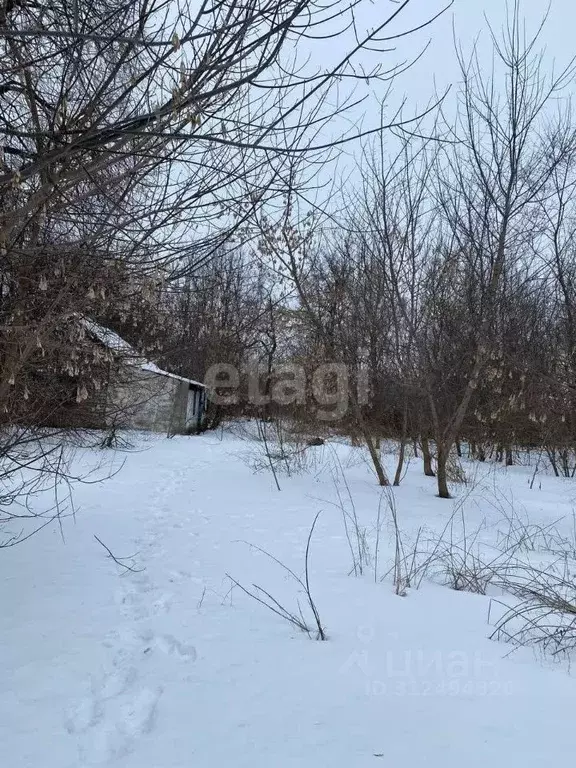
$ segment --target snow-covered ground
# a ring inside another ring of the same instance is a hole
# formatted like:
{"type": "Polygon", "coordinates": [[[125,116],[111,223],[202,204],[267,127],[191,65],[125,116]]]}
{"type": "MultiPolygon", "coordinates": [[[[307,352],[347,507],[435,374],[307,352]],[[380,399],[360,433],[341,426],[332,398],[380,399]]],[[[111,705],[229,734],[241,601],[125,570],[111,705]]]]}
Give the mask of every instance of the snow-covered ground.
{"type": "MultiPolygon", "coordinates": [[[[307,471],[291,477],[280,475],[280,493],[269,473],[251,469],[247,444],[229,434],[143,441],[136,452],[110,459],[125,466],[110,480],[76,488],[76,518],[63,521],[63,539],[58,526],[48,527],[20,546],[0,551],[1,611],[0,765],[10,768],[81,768],[98,764],[134,768],[291,768],[438,767],[535,766],[563,764],[574,756],[573,728],[576,684],[567,665],[489,638],[500,606],[496,587],[489,596],[452,590],[426,579],[403,597],[395,595],[390,574],[395,544],[389,506],[373,479],[361,451],[337,443],[312,449],[316,457],[307,471]],[[309,556],[310,587],[329,640],[311,639],[244,593],[230,578],[252,591],[257,584],[287,608],[310,617],[301,587],[273,557],[301,576],[310,526],[319,511],[309,556]],[[350,575],[353,563],[337,495],[352,521],[355,508],[366,546],[363,576],[350,575]],[[130,572],[116,565],[95,535],[115,554],[134,569],[130,572]],[[378,562],[374,562],[379,507],[381,520],[378,562]]],[[[527,558],[552,557],[553,541],[570,541],[576,481],[556,478],[528,467],[501,468],[476,464],[474,484],[459,488],[457,501],[435,499],[434,479],[423,477],[419,461],[412,460],[401,487],[395,490],[395,505],[406,552],[417,537],[423,545],[448,526],[486,549],[509,539],[516,523],[505,518],[511,508],[523,521],[527,558]]],[[[83,455],[83,464],[95,459],[96,452],[83,455]]]]}

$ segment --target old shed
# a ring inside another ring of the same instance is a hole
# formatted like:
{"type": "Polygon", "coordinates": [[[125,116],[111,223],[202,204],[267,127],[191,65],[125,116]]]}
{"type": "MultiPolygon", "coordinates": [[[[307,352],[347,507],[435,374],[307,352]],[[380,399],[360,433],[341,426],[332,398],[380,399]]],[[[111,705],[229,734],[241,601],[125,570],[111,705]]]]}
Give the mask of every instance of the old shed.
{"type": "Polygon", "coordinates": [[[148,361],[116,333],[90,320],[83,320],[87,335],[97,344],[105,346],[112,354],[111,374],[99,397],[99,409],[102,426],[139,429],[176,434],[190,434],[200,432],[204,426],[207,392],[206,386],[198,381],[164,370],[152,362],[148,361]]]}

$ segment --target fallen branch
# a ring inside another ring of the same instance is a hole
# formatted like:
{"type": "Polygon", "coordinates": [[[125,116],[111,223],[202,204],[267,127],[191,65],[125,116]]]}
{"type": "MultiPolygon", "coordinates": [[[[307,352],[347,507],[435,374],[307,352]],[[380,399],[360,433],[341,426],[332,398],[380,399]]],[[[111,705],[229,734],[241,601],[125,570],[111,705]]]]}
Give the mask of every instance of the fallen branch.
{"type": "Polygon", "coordinates": [[[144,568],[136,568],[131,565],[128,565],[122,561],[129,560],[133,561],[135,555],[128,556],[122,557],[115,556],[112,552],[108,547],[99,537],[94,534],[94,537],[99,544],[105,549],[108,554],[108,557],[112,559],[116,564],[127,571],[134,573],[139,573],[144,571],[144,568]]]}

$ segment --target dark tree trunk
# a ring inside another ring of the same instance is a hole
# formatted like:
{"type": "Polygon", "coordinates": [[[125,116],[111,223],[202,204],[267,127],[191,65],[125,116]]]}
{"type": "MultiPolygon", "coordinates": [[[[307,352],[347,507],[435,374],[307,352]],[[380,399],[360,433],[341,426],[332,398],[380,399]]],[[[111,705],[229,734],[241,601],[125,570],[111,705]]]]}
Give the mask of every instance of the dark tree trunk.
{"type": "Polygon", "coordinates": [[[390,484],[383,467],[380,459],[379,448],[379,439],[375,440],[365,422],[360,405],[355,399],[352,399],[352,406],[357,426],[368,448],[370,455],[378,480],[379,486],[386,487],[390,484]],[[375,446],[377,441],[378,448],[375,446]]]}
{"type": "Polygon", "coordinates": [[[428,438],[422,437],[421,440],[421,445],[422,449],[423,459],[424,474],[429,477],[435,477],[435,473],[432,467],[432,457],[430,449],[429,442],[428,438]]]}
{"type": "Polygon", "coordinates": [[[400,448],[397,466],[393,483],[394,486],[399,486],[401,480],[405,457],[405,451],[407,434],[408,416],[408,407],[406,403],[404,408],[400,448]]]}
{"type": "Polygon", "coordinates": [[[451,498],[448,487],[447,478],[447,465],[448,455],[444,447],[445,446],[439,446],[437,452],[437,473],[438,497],[447,499],[451,498]]]}

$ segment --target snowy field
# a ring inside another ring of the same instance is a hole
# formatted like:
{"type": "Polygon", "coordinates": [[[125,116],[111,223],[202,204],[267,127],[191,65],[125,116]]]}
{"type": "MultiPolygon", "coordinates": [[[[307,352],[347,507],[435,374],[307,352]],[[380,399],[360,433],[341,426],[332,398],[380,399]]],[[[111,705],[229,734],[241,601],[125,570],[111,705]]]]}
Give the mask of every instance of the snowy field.
{"type": "MultiPolygon", "coordinates": [[[[465,463],[469,484],[455,486],[455,500],[435,499],[435,479],[423,477],[420,460],[412,459],[393,500],[377,487],[361,450],[334,443],[311,449],[303,472],[279,475],[279,492],[269,471],[254,471],[254,446],[228,433],[198,437],[142,440],[131,454],[103,454],[119,471],[112,479],[76,488],[76,517],[46,528],[23,545],[0,551],[1,613],[0,765],[6,768],[82,768],[98,764],[131,768],[390,768],[518,766],[524,768],[565,763],[574,753],[573,729],[576,691],[568,654],[554,654],[548,646],[504,642],[505,630],[490,639],[506,609],[522,600],[502,586],[507,577],[521,580],[521,563],[552,573],[561,560],[570,575],[575,536],[576,480],[555,478],[543,468],[465,463]],[[313,619],[302,587],[286,569],[303,579],[308,535],[319,512],[308,555],[310,589],[328,640],[316,641],[313,619]],[[311,627],[311,637],[249,596],[234,581],[270,602],[272,598],[311,627]],[[96,537],[127,565],[130,571],[116,564],[96,537]],[[392,509],[401,533],[396,538],[392,509]],[[467,581],[472,591],[455,590],[467,581]]],[[[504,628],[519,641],[529,641],[529,633],[521,623],[504,628]]],[[[102,459],[102,451],[87,451],[78,461],[83,468],[102,459]]]]}

